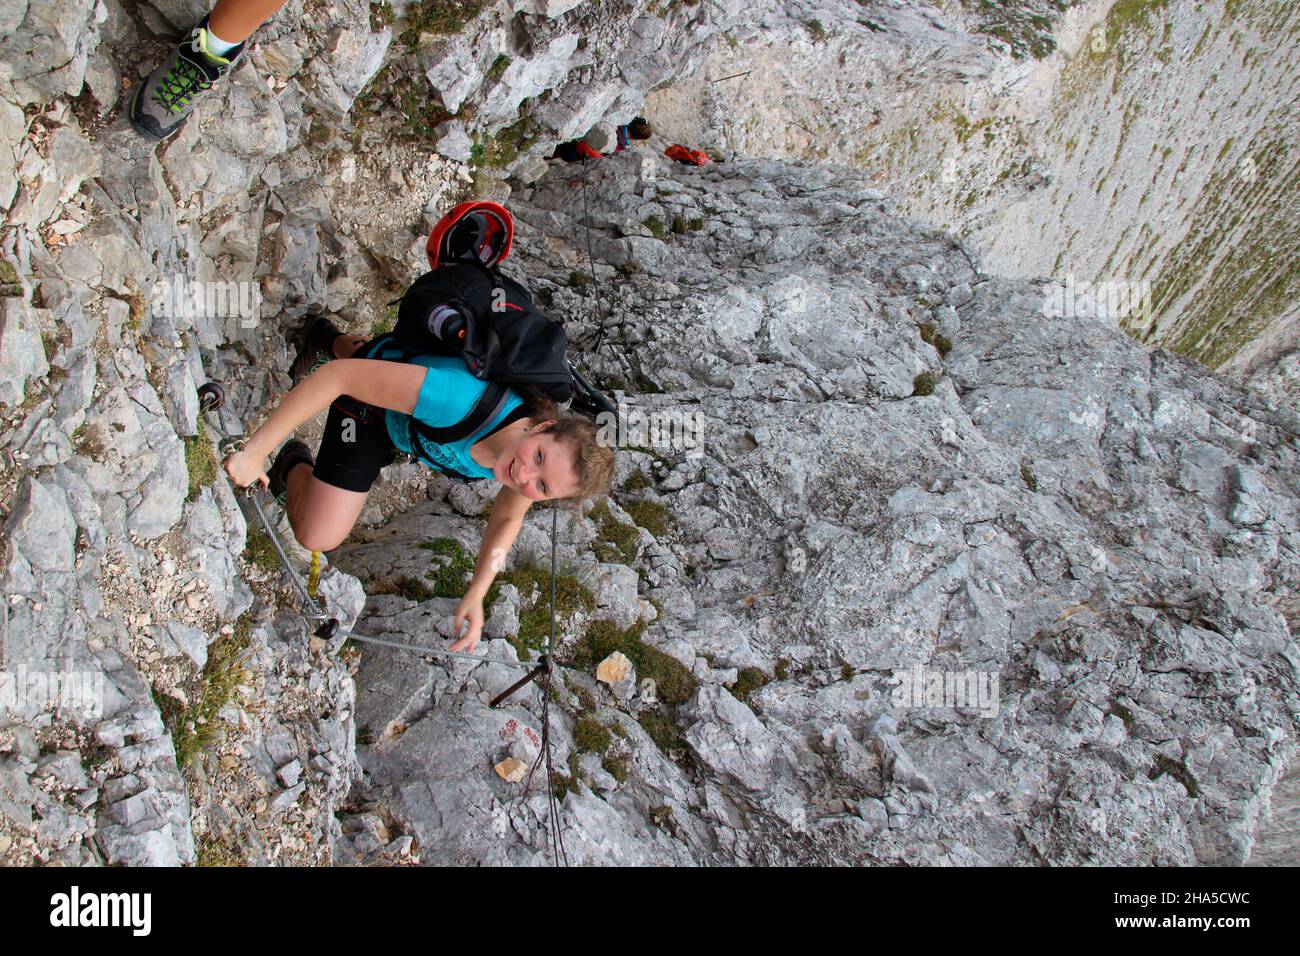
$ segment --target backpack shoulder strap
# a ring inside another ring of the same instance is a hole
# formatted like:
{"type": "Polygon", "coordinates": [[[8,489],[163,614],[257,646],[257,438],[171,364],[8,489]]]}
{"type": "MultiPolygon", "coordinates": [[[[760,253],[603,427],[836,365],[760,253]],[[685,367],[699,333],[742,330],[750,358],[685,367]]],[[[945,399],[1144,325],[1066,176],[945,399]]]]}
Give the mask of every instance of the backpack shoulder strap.
{"type": "MultiPolygon", "coordinates": [[[[489,382],[483,393],[469,412],[461,421],[449,426],[432,426],[420,421],[413,416],[408,417],[411,423],[412,439],[418,434],[425,441],[436,444],[449,444],[469,437],[491,421],[503,408],[508,397],[507,388],[498,382],[489,382]]],[[[418,447],[412,440],[412,448],[418,447]]]]}

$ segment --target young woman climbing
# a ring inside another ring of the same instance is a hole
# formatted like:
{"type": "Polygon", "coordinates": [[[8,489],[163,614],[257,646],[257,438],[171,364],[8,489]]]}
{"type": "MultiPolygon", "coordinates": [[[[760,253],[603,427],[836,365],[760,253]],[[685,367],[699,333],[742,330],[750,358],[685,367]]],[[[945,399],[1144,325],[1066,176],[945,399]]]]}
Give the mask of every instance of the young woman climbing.
{"type": "MultiPolygon", "coordinates": [[[[282,501],[298,542],[310,550],[330,550],[343,542],[361,514],[369,490],[382,468],[394,461],[399,452],[410,453],[410,416],[436,429],[462,420],[487,388],[456,356],[421,355],[404,362],[355,355],[385,354],[382,339],[371,343],[342,333],[325,317],[312,322],[290,375],[302,378],[238,453],[225,460],[226,472],[238,486],[261,482],[282,501]],[[301,441],[289,441],[281,448],[268,474],[264,467],[267,456],[298,427],[328,407],[329,414],[316,460],[301,441]]],[[[502,486],[494,501],[470,585],[455,614],[456,651],[472,651],[480,639],[484,615],[482,600],[521,528],[526,513],[534,502],[585,498],[607,491],[613,470],[613,449],[597,440],[598,426],[581,416],[558,414],[554,402],[509,388],[504,403],[487,424],[463,440],[422,450],[434,453],[442,470],[468,478],[493,478],[502,486]]]]}

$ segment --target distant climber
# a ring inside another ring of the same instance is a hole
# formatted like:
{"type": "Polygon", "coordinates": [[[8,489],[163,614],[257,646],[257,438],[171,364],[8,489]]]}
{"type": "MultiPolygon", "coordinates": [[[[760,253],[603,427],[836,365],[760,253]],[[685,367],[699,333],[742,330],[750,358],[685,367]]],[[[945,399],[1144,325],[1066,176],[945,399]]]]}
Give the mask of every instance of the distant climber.
{"type": "Polygon", "coordinates": [[[286,0],[217,0],[210,14],[204,17],[177,46],[175,55],[156,68],[137,89],[129,105],[129,116],[134,127],[149,138],[160,140],[169,137],[180,128],[209,89],[231,69],[245,52],[248,37],[285,4],[286,0]]]}
{"type": "Polygon", "coordinates": [[[638,141],[649,139],[653,133],[652,125],[643,117],[636,117],[629,123],[616,127],[612,150],[604,152],[610,145],[610,138],[605,129],[599,126],[593,127],[582,139],[569,141],[559,144],[549,158],[570,163],[581,162],[587,159],[596,159],[614,155],[627,149],[634,140],[638,141]]]}
{"type": "Polygon", "coordinates": [[[616,144],[613,153],[618,153],[629,147],[632,140],[644,141],[650,138],[653,134],[653,129],[650,123],[643,117],[638,116],[629,123],[616,128],[616,144]]]}
{"type": "Polygon", "coordinates": [[[589,159],[601,159],[603,154],[584,139],[568,141],[557,145],[553,153],[548,159],[561,160],[567,163],[577,163],[589,159]]]}

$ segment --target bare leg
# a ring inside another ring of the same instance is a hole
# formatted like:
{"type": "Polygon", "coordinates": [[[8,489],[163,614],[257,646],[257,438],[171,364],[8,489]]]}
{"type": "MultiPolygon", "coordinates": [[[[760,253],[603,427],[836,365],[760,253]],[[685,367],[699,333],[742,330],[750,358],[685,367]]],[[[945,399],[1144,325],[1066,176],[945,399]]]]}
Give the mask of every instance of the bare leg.
{"type": "MultiPolygon", "coordinates": [[[[299,543],[305,548],[316,551],[330,551],[344,541],[357,521],[368,497],[367,492],[353,492],[330,485],[315,478],[311,466],[303,463],[292,468],[286,477],[285,509],[299,543]]],[[[349,358],[368,339],[343,334],[334,341],[332,349],[335,358],[349,358]]]]}
{"type": "Polygon", "coordinates": [[[218,0],[210,15],[209,28],[220,39],[230,43],[239,43],[244,41],[263,23],[278,11],[288,0],[218,0]]]}
{"type": "Polygon", "coordinates": [[[348,536],[359,517],[367,499],[369,492],[353,492],[327,484],[315,478],[312,467],[303,462],[291,470],[286,479],[286,512],[297,539],[304,548],[315,551],[327,551],[339,546],[348,536]]]}

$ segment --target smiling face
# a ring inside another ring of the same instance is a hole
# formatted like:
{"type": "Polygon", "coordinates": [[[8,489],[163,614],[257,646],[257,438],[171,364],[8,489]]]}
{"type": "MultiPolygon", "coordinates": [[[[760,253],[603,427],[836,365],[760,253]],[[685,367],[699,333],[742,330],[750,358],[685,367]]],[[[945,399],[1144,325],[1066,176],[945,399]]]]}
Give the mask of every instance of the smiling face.
{"type": "Polygon", "coordinates": [[[535,427],[530,431],[520,433],[517,441],[506,447],[498,458],[493,470],[495,479],[525,497],[535,501],[569,497],[578,491],[578,479],[574,469],[574,450],[566,443],[557,441],[549,432],[535,427]]]}

